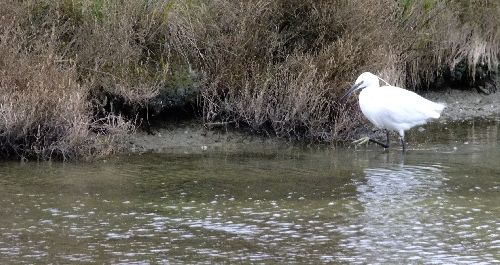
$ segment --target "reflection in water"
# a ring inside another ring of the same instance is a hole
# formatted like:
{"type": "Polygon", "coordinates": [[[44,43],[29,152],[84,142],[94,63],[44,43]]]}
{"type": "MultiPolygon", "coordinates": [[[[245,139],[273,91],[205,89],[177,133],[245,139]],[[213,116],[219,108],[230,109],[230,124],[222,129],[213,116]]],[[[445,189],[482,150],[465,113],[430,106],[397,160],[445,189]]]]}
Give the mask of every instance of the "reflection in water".
{"type": "MultiPolygon", "coordinates": [[[[363,209],[359,214],[355,222],[344,228],[345,235],[357,235],[347,237],[340,245],[353,250],[354,254],[340,259],[354,263],[378,262],[382,263],[407,261],[420,262],[429,261],[454,264],[461,263],[499,263],[500,244],[499,221],[500,213],[499,204],[489,198],[478,196],[477,192],[496,192],[499,188],[498,175],[490,176],[491,183],[478,181],[471,191],[477,194],[472,198],[450,194],[449,179],[443,171],[451,170],[437,162],[420,162],[415,165],[404,164],[405,155],[391,156],[387,153],[381,153],[377,158],[372,157],[371,162],[383,167],[365,168],[362,180],[355,181],[358,194],[358,200],[363,209]],[[393,159],[394,163],[389,162],[393,159]]],[[[475,152],[470,158],[475,159],[485,159],[475,152]]]]}
{"type": "MultiPolygon", "coordinates": [[[[353,248],[356,255],[345,259],[349,261],[361,263],[368,262],[384,262],[402,260],[423,260],[431,258],[439,253],[440,246],[436,245],[433,230],[439,230],[434,222],[429,223],[429,210],[424,201],[431,200],[435,196],[440,196],[440,190],[443,176],[439,166],[409,166],[400,164],[392,167],[380,168],[371,168],[364,170],[365,180],[357,185],[358,199],[363,208],[356,222],[357,237],[348,237],[343,244],[346,248],[353,248]],[[392,253],[388,257],[387,253],[392,253]]],[[[438,258],[443,261],[444,256],[438,258]]]]}
{"type": "Polygon", "coordinates": [[[137,264],[152,263],[299,263],[344,262],[357,264],[374,263],[477,263],[500,263],[500,194],[498,134],[490,128],[459,131],[451,138],[430,132],[425,135],[440,135],[433,141],[413,147],[404,157],[399,151],[382,152],[377,148],[357,151],[350,149],[291,149],[264,151],[215,152],[197,155],[170,155],[150,154],[85,165],[49,163],[35,164],[3,163],[0,171],[0,263],[61,263],[80,262],[137,264]]]}

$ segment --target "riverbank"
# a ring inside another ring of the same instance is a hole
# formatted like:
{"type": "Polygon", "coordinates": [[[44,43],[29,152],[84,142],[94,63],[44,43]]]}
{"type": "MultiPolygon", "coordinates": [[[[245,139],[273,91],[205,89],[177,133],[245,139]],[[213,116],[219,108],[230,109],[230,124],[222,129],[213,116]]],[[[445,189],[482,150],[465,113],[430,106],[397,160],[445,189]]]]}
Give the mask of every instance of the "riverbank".
{"type": "Polygon", "coordinates": [[[457,122],[477,119],[496,120],[500,119],[500,93],[495,93],[488,95],[468,90],[451,90],[437,92],[429,92],[424,94],[423,96],[433,101],[445,103],[447,107],[443,112],[440,121],[446,121],[457,122]]]}
{"type": "MultiPolygon", "coordinates": [[[[199,121],[190,122],[187,135],[201,135],[198,141],[174,137],[164,140],[135,139],[137,130],[163,114],[179,116],[175,109],[191,109],[190,116],[199,115],[202,121],[211,124],[231,123],[237,128],[247,128],[253,134],[272,136],[289,141],[333,143],[348,140],[372,131],[361,116],[353,99],[345,105],[338,104],[340,97],[360,72],[369,70],[392,84],[419,91],[438,90],[444,87],[478,87],[489,93],[498,87],[500,43],[500,22],[495,19],[500,13],[500,5],[495,2],[441,1],[371,1],[367,2],[347,1],[326,2],[311,0],[302,1],[264,0],[257,4],[247,1],[128,1],[124,2],[84,0],[0,1],[0,159],[70,160],[97,159],[121,152],[126,138],[132,149],[162,150],[162,146],[205,146],[206,137],[210,146],[226,141],[226,128],[212,138],[199,121]]],[[[155,136],[184,133],[184,129],[167,129],[161,124],[155,136]]],[[[466,110],[477,114],[496,110],[471,108],[466,110]]]]}
{"type": "Polygon", "coordinates": [[[140,153],[147,152],[192,154],[199,153],[211,150],[227,150],[225,151],[237,150],[244,146],[248,150],[252,149],[261,150],[264,148],[275,148],[279,146],[284,146],[287,141],[273,137],[269,137],[253,134],[233,128],[221,129],[221,128],[209,130],[204,127],[201,120],[197,119],[192,119],[181,122],[173,123],[166,123],[153,129],[153,134],[143,131],[139,131],[131,135],[128,142],[125,143],[124,150],[125,153],[140,153]]]}
{"type": "MultiPolygon", "coordinates": [[[[159,122],[153,129],[154,135],[143,131],[139,131],[131,135],[124,147],[125,152],[140,152],[179,153],[200,153],[212,150],[236,150],[241,148],[261,150],[269,148],[281,148],[292,145],[290,141],[272,136],[256,135],[243,130],[230,127],[209,130],[204,127],[201,120],[192,119],[181,122],[159,122]]],[[[443,113],[441,118],[432,122],[444,124],[464,122],[480,119],[487,120],[500,120],[500,93],[494,93],[489,95],[481,94],[473,91],[453,90],[424,93],[425,97],[433,101],[445,103],[447,106],[443,113]]],[[[355,137],[369,134],[376,137],[380,133],[371,130],[371,126],[366,120],[366,124],[360,124],[355,137]]],[[[411,130],[419,132],[417,127],[411,130]]]]}

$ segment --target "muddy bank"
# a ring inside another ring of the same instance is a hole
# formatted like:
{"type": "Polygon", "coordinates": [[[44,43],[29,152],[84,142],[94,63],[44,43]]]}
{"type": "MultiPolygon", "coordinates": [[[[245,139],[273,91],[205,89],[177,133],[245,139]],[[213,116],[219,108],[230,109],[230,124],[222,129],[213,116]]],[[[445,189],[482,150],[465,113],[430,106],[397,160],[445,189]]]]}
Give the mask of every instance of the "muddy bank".
{"type": "Polygon", "coordinates": [[[442,115],[441,121],[464,121],[476,119],[487,119],[498,120],[500,117],[500,94],[499,92],[488,95],[473,91],[453,90],[447,90],[449,91],[435,92],[431,92],[424,94],[424,97],[434,101],[445,103],[447,106],[442,115]]]}
{"type": "MultiPolygon", "coordinates": [[[[289,141],[269,136],[256,135],[240,130],[232,128],[223,128],[208,130],[202,124],[201,120],[191,120],[182,122],[165,122],[155,126],[153,135],[140,131],[132,135],[124,148],[131,152],[161,152],[184,153],[200,153],[212,150],[220,150],[233,151],[243,147],[247,150],[259,150],[277,148],[283,148],[291,145],[289,141]]],[[[445,103],[447,106],[439,120],[434,122],[442,123],[459,122],[477,119],[496,120],[500,119],[500,92],[489,95],[482,94],[472,91],[450,90],[446,91],[424,93],[425,97],[433,101],[445,103]]],[[[369,125],[361,125],[358,134],[363,135],[382,136],[379,131],[375,130],[369,125]]],[[[419,127],[412,129],[418,131],[419,127]]]]}
{"type": "Polygon", "coordinates": [[[247,150],[258,150],[280,148],[286,148],[288,141],[274,137],[267,137],[260,135],[256,135],[240,130],[233,128],[221,128],[209,130],[204,127],[201,120],[194,119],[181,122],[167,122],[154,128],[154,134],[149,134],[141,130],[130,136],[129,142],[126,144],[125,149],[131,152],[160,152],[189,154],[196,153],[200,153],[212,150],[216,150],[235,151],[243,147],[247,150]]]}

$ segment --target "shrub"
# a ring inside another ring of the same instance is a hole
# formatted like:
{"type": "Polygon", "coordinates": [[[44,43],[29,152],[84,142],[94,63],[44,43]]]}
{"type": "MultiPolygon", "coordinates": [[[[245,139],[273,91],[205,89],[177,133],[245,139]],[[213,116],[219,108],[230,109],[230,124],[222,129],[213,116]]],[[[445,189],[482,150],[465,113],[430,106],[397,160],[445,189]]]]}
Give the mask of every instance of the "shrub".
{"type": "Polygon", "coordinates": [[[469,82],[462,85],[469,86],[476,81],[478,67],[486,69],[493,75],[498,74],[500,53],[500,22],[497,18],[500,14],[500,4],[496,1],[462,0],[432,1],[428,0],[423,2],[417,1],[407,1],[406,9],[402,17],[402,25],[400,31],[410,33],[404,36],[404,45],[401,49],[403,61],[407,62],[406,69],[409,78],[407,85],[411,87],[427,87],[431,84],[435,83],[436,79],[449,74],[458,66],[464,65],[465,73],[462,69],[460,74],[469,76],[469,82]]]}
{"type": "Polygon", "coordinates": [[[59,18],[49,18],[47,14],[49,6],[39,2],[29,2],[24,6],[9,1],[0,3],[0,9],[6,14],[0,14],[2,18],[0,32],[0,149],[2,157],[12,157],[47,159],[54,157],[64,159],[79,157],[91,157],[108,154],[116,149],[116,144],[132,128],[131,124],[110,113],[101,119],[94,117],[89,99],[89,83],[83,82],[74,60],[67,59],[61,53],[61,37],[66,28],[57,23],[59,18]]]}
{"type": "Polygon", "coordinates": [[[284,0],[251,2],[243,1],[211,0],[194,5],[180,4],[175,9],[169,35],[175,38],[169,42],[173,50],[183,55],[203,73],[205,83],[202,90],[203,102],[203,116],[206,122],[221,121],[247,125],[256,131],[267,131],[282,137],[295,137],[328,141],[346,138],[353,125],[358,122],[358,116],[347,114],[345,109],[337,104],[337,99],[362,71],[374,72],[393,84],[415,89],[430,85],[439,77],[452,70],[460,62],[466,62],[473,76],[477,65],[486,64],[490,70],[498,69],[499,47],[498,35],[500,23],[497,19],[499,5],[492,1],[441,1],[437,0],[415,1],[294,1],[284,0]]]}
{"type": "MultiPolygon", "coordinates": [[[[218,0],[201,3],[194,7],[185,5],[178,8],[170,29],[174,40],[169,44],[203,72],[205,82],[202,90],[204,118],[206,122],[218,121],[234,121],[249,126],[257,131],[269,131],[281,137],[296,137],[310,139],[329,140],[343,138],[353,122],[337,122],[341,117],[346,118],[336,100],[361,70],[380,71],[394,75],[399,74],[387,66],[395,60],[392,52],[388,53],[391,33],[385,16],[391,16],[392,1],[367,1],[363,2],[341,1],[263,1],[255,2],[218,0]],[[374,8],[366,8],[365,3],[374,8]]],[[[397,80],[401,76],[391,76],[397,80]]]]}

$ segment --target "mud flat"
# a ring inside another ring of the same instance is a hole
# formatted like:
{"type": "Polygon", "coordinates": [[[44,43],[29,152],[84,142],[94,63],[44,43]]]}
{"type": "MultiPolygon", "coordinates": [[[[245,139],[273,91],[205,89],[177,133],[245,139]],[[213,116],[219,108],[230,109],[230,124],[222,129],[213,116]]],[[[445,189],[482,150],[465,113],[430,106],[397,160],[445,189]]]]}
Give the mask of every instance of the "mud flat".
{"type": "Polygon", "coordinates": [[[160,152],[190,154],[191,153],[200,153],[212,150],[236,151],[243,147],[247,150],[261,150],[267,148],[287,147],[286,140],[252,134],[244,131],[232,128],[218,128],[209,130],[204,127],[201,120],[194,119],[182,122],[166,123],[159,127],[154,127],[154,134],[149,134],[143,131],[139,131],[131,136],[125,148],[133,152],[160,152]]]}
{"type": "Polygon", "coordinates": [[[446,103],[447,107],[442,114],[442,121],[464,121],[477,119],[496,120],[500,120],[500,92],[494,93],[489,95],[478,93],[474,91],[454,90],[450,90],[445,92],[430,92],[424,95],[427,98],[434,101],[446,103]]]}
{"type": "MultiPolygon", "coordinates": [[[[234,151],[244,147],[247,150],[262,150],[268,148],[286,147],[290,143],[286,140],[270,136],[255,135],[241,130],[230,128],[221,127],[211,130],[206,129],[202,124],[201,120],[191,120],[180,122],[166,122],[154,127],[154,134],[150,134],[140,131],[132,135],[126,144],[125,149],[131,152],[150,152],[189,153],[200,153],[215,149],[219,150],[234,151]]],[[[424,94],[425,97],[433,101],[445,103],[447,106],[441,117],[437,122],[441,123],[460,122],[479,119],[486,120],[500,120],[500,92],[495,93],[488,95],[478,93],[474,91],[452,90],[438,92],[429,92],[424,94]]],[[[381,132],[375,131],[369,132],[365,129],[360,129],[358,134],[362,135],[381,136],[381,132]]],[[[368,129],[371,126],[362,126],[368,129]]]]}

